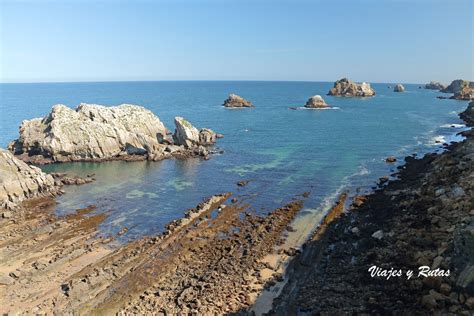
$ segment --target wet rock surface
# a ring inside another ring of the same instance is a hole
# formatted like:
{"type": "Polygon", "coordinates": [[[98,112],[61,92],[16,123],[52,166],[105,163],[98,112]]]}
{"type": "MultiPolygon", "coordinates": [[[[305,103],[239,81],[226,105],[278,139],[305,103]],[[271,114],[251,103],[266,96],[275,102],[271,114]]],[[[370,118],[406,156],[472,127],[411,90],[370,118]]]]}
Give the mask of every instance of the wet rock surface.
{"type": "MultiPolygon", "coordinates": [[[[390,182],[364,198],[358,197],[348,211],[330,223],[324,233],[318,234],[305,244],[304,251],[293,260],[288,270],[289,280],[282,293],[274,302],[272,314],[293,314],[301,310],[311,314],[339,314],[343,313],[382,314],[428,314],[432,313],[470,315],[472,311],[474,276],[473,272],[474,218],[474,131],[464,132],[467,140],[448,146],[448,150],[440,154],[429,154],[421,159],[406,158],[406,163],[399,173],[399,179],[390,182]],[[405,277],[371,277],[369,268],[374,265],[383,269],[414,270],[414,276],[409,280],[405,277]],[[439,271],[425,277],[418,274],[420,266],[426,266],[432,271],[439,271]],[[441,271],[450,271],[448,275],[439,275],[441,271]]],[[[461,115],[472,127],[472,104],[470,108],[461,115]]]]}

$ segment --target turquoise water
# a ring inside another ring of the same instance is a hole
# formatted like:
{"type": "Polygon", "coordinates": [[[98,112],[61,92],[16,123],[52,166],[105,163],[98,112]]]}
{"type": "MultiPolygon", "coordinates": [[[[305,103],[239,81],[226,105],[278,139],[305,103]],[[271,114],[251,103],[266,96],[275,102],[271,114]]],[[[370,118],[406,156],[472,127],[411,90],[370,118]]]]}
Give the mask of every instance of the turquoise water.
{"type": "Polygon", "coordinates": [[[18,127],[22,120],[46,115],[53,104],[61,103],[74,107],[83,102],[110,105],[125,103],[139,104],[152,110],[172,130],[174,116],[183,116],[199,127],[209,127],[226,136],[216,144],[225,154],[214,155],[209,161],[190,159],[185,161],[80,163],[51,165],[43,168],[48,171],[64,171],[81,175],[95,173],[98,181],[90,185],[66,187],[66,194],[58,198],[58,214],[65,214],[89,205],[97,205],[97,212],[108,212],[109,216],[100,229],[105,234],[115,234],[125,225],[130,231],[122,238],[136,238],[143,235],[159,232],[167,222],[181,216],[186,209],[194,206],[210,195],[227,191],[243,197],[255,212],[265,212],[281,205],[306,191],[312,192],[305,205],[309,211],[319,212],[344,188],[368,190],[380,176],[389,174],[395,167],[384,162],[385,156],[394,155],[400,158],[413,153],[423,153],[437,149],[436,137],[444,136],[446,140],[463,128],[458,118],[457,113],[466,107],[468,102],[436,99],[437,91],[418,89],[418,85],[405,84],[406,93],[395,93],[385,84],[372,84],[377,92],[377,97],[362,99],[324,96],[333,83],[309,82],[110,82],[96,83],[0,84],[0,144],[3,148],[18,135],[18,127]],[[287,107],[303,105],[314,93],[323,95],[327,103],[338,108],[331,110],[291,110],[287,107]],[[256,107],[252,109],[227,109],[220,106],[229,93],[236,93],[252,101],[256,107]],[[238,188],[235,183],[240,180],[250,180],[249,186],[238,188]]]}

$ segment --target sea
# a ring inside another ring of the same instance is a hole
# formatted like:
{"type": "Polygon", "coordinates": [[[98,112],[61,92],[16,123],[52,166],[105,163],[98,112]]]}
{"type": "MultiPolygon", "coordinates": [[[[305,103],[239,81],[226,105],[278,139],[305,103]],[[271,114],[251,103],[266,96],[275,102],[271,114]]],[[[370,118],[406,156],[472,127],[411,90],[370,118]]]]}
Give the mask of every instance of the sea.
{"type": "Polygon", "coordinates": [[[92,205],[96,207],[94,213],[108,213],[107,219],[100,226],[99,233],[124,242],[163,231],[165,225],[172,220],[183,216],[184,212],[214,194],[230,192],[253,213],[264,214],[295,199],[304,199],[304,208],[300,215],[300,221],[315,226],[311,221],[319,220],[343,191],[353,195],[369,192],[374,189],[379,178],[392,174],[408,155],[418,155],[443,150],[442,144],[460,140],[458,133],[467,128],[457,115],[468,106],[466,101],[436,99],[441,92],[419,88],[421,84],[404,84],[406,91],[402,93],[393,92],[394,84],[384,83],[371,84],[377,93],[373,98],[348,98],[325,96],[334,83],[328,82],[209,81],[148,81],[134,82],[47,83],[0,84],[0,147],[6,148],[9,142],[17,138],[22,120],[46,116],[54,104],[64,104],[75,109],[80,103],[90,103],[112,106],[126,103],[144,106],[154,112],[164,123],[169,130],[174,130],[174,116],[183,116],[198,128],[207,127],[225,136],[216,143],[217,154],[212,155],[210,160],[199,159],[127,162],[119,161],[96,163],[67,163],[42,166],[43,170],[49,172],[65,172],[79,175],[94,174],[97,180],[91,184],[65,187],[65,194],[57,198],[56,213],[61,216],[92,205]],[[255,108],[239,109],[223,108],[222,103],[230,93],[235,93],[253,102],[255,108]],[[301,109],[308,98],[320,94],[332,108],[324,110],[301,109]],[[389,164],[384,161],[389,155],[399,158],[396,164],[389,164]],[[247,186],[239,187],[236,183],[243,180],[249,181],[247,186]],[[121,236],[117,235],[125,226],[128,232],[121,236]],[[310,192],[309,198],[302,197],[303,192],[310,192]]]}

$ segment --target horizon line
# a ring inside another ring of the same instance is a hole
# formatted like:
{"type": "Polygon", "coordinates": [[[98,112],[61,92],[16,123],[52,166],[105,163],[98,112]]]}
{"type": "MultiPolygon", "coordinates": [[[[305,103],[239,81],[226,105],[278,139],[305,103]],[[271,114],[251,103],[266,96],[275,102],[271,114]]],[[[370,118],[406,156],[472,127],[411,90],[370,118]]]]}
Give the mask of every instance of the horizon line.
{"type": "MultiPolygon", "coordinates": [[[[160,82],[288,82],[329,83],[333,83],[336,81],[312,80],[270,80],[248,79],[181,79],[153,79],[149,80],[95,80],[87,81],[89,80],[69,81],[20,81],[0,82],[0,84],[61,84],[84,83],[119,83],[160,82]]],[[[399,83],[404,84],[419,84],[423,85],[427,83],[413,82],[393,82],[359,81],[351,80],[357,83],[362,82],[366,82],[372,84],[395,84],[399,83]]],[[[339,80],[348,77],[341,77],[339,80]]]]}

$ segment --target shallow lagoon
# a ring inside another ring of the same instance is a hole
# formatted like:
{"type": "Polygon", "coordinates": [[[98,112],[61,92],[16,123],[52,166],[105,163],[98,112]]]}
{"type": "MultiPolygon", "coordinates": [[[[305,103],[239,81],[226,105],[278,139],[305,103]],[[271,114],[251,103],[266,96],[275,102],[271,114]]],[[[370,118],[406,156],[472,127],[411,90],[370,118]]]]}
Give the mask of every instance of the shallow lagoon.
{"type": "Polygon", "coordinates": [[[406,84],[406,93],[395,93],[384,84],[373,84],[378,96],[364,99],[329,97],[325,95],[333,83],[299,82],[112,82],[106,83],[0,84],[0,144],[3,148],[18,135],[18,126],[22,120],[46,115],[53,104],[61,103],[74,107],[82,102],[112,105],[127,103],[143,105],[158,115],[169,129],[173,129],[173,116],[183,116],[199,127],[209,127],[226,136],[216,144],[225,153],[214,155],[207,161],[197,159],[150,162],[122,162],[57,164],[43,167],[48,171],[63,171],[81,175],[96,173],[97,182],[88,185],[66,187],[66,194],[58,198],[58,214],[65,214],[89,205],[97,205],[97,212],[108,212],[109,216],[100,229],[105,234],[115,234],[125,226],[130,229],[122,238],[131,239],[161,231],[167,222],[181,216],[186,209],[194,206],[210,195],[228,191],[244,198],[255,212],[266,212],[285,203],[307,191],[312,193],[305,203],[307,214],[318,214],[324,211],[340,191],[348,189],[365,191],[373,186],[379,177],[391,173],[395,166],[384,163],[385,157],[394,155],[398,157],[435,150],[439,144],[435,140],[456,140],[453,134],[465,129],[456,114],[465,108],[467,102],[436,99],[437,91],[418,89],[418,85],[406,84]],[[287,108],[303,105],[310,96],[321,93],[328,104],[338,108],[331,111],[310,110],[296,111],[287,108]],[[236,93],[252,101],[256,107],[252,109],[226,109],[220,106],[229,93],[236,93]],[[250,180],[249,186],[240,188],[235,186],[238,180],[250,180]]]}

